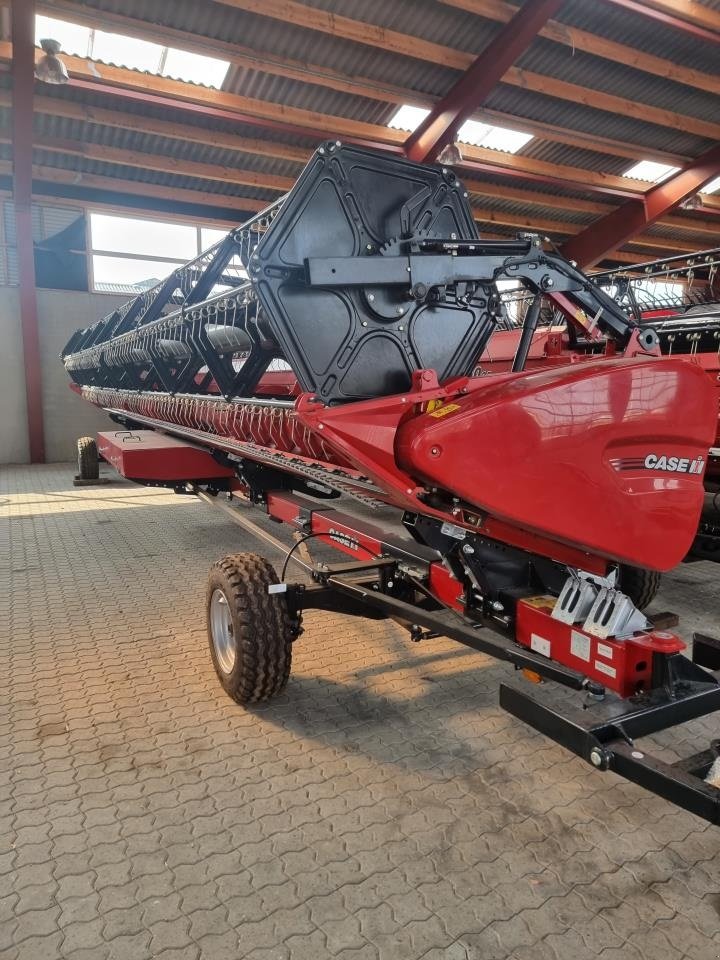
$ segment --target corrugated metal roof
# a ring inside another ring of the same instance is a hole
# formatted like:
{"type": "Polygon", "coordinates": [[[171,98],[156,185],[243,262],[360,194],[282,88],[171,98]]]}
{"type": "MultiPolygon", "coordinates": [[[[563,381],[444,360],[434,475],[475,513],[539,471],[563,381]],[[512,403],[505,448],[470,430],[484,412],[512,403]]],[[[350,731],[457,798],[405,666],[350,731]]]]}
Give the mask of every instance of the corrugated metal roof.
{"type": "MultiPolygon", "coordinates": [[[[609,3],[592,0],[566,0],[556,19],[631,47],[639,51],[649,53],[675,63],[692,65],[696,69],[713,74],[717,73],[717,50],[710,44],[703,44],[682,32],[662,27],[658,22],[609,3]]],[[[708,2],[709,7],[719,9],[708,2]]]]}
{"type": "Polygon", "coordinates": [[[605,136],[609,139],[638,145],[638,159],[642,159],[642,146],[694,156],[700,155],[712,142],[681,130],[664,127],[564,100],[559,100],[546,95],[501,83],[494,90],[486,102],[487,108],[559,126],[565,129],[605,136]]]}
{"type": "MultiPolygon", "coordinates": [[[[180,190],[185,189],[198,190],[204,193],[230,196],[235,195],[269,202],[277,198],[279,192],[248,186],[241,186],[223,181],[210,181],[186,175],[173,175],[144,168],[129,166],[123,164],[92,160],[72,155],[66,155],[37,148],[33,153],[34,163],[44,166],[106,177],[174,187],[180,190]]],[[[183,200],[179,194],[178,199],[183,200]]],[[[110,184],[107,189],[112,189],[110,184]]]]}
{"type": "Polygon", "coordinates": [[[550,220],[560,223],[566,223],[572,232],[573,225],[583,226],[593,221],[596,215],[580,212],[557,209],[550,204],[546,207],[534,204],[530,205],[517,201],[477,195],[472,195],[473,205],[480,210],[494,211],[500,214],[517,216],[520,222],[528,219],[537,221],[550,220]]]}
{"type": "MultiPolygon", "coordinates": [[[[686,114],[711,121],[715,120],[717,115],[717,101],[713,94],[616,62],[608,69],[609,61],[543,38],[538,38],[517,62],[517,66],[595,90],[670,110],[680,109],[686,114]]],[[[717,72],[717,66],[710,73],[717,72]]]]}
{"type": "MultiPolygon", "coordinates": [[[[91,10],[119,14],[252,49],[261,57],[263,52],[324,70],[440,98],[460,74],[444,63],[428,63],[420,49],[416,58],[205,0],[83,0],[91,10]]],[[[64,169],[200,190],[210,195],[273,198],[276,192],[183,174],[181,164],[194,162],[258,172],[269,176],[294,177],[300,169],[299,162],[129,129],[62,118],[46,112],[36,118],[37,136],[167,157],[179,171],[166,173],[68,154],[37,150],[36,162],[64,169]]],[[[524,118],[637,146],[637,160],[648,150],[667,151],[689,157],[698,156],[713,143],[709,139],[688,133],[680,124],[667,127],[500,82],[485,101],[488,108],[511,116],[507,126],[520,127],[524,118]]],[[[702,91],[538,37],[517,64],[528,71],[715,123],[718,98],[702,91]]],[[[491,44],[503,25],[435,0],[307,0],[308,6],[397,31],[475,55],[491,44]]],[[[556,19],[649,53],[716,74],[717,51],[644,17],[596,0],[567,0],[556,19]]],[[[334,87],[280,76],[257,67],[230,66],[223,90],[320,114],[385,125],[398,106],[395,102],[349,93],[334,87]]],[[[296,146],[310,155],[320,136],[293,134],[257,123],[229,122],[135,101],[124,101],[86,89],[45,87],[42,95],[87,103],[203,129],[296,146]]],[[[537,136],[520,152],[536,161],[619,175],[633,162],[628,159],[537,136]]],[[[581,186],[562,187],[533,181],[527,188],[548,196],[548,206],[479,196],[477,204],[500,213],[580,224],[593,220],[593,214],[567,212],[555,205],[565,197],[588,197],[581,186]]],[[[481,175],[485,183],[508,184],[501,172],[481,175]]],[[[720,10],[720,0],[705,0],[708,7],[720,10]]],[[[1,110],[0,119],[7,127],[7,110],[1,110]]],[[[8,86],[8,78],[0,76],[0,87],[8,86]]],[[[492,224],[491,232],[502,232],[500,225],[492,224]]],[[[0,156],[10,156],[4,144],[0,156]]],[[[604,199],[611,210],[612,197],[604,199]]]]}

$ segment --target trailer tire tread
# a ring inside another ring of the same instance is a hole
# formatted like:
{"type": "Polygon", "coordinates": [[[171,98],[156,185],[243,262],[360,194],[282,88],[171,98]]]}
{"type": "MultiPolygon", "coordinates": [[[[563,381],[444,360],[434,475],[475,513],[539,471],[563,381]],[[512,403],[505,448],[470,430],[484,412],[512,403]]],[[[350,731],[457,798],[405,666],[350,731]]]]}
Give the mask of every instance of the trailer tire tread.
{"type": "Polygon", "coordinates": [[[278,582],[274,567],[264,558],[254,553],[240,553],[223,557],[211,569],[207,587],[208,635],[214,666],[224,689],[233,699],[242,704],[262,702],[279,694],[287,684],[290,674],[292,655],[292,630],[284,594],[268,594],[268,586],[278,582]],[[213,593],[218,587],[223,590],[227,599],[233,624],[236,652],[235,664],[230,674],[224,674],[218,667],[210,624],[210,604],[213,593]]]}
{"type": "Polygon", "coordinates": [[[624,564],[620,569],[619,587],[629,597],[638,609],[644,610],[652,603],[660,587],[661,576],[659,572],[624,564]]]}
{"type": "Polygon", "coordinates": [[[99,468],[97,444],[93,437],[80,437],[77,442],[78,468],[78,476],[84,480],[95,480],[99,478],[99,468]]]}

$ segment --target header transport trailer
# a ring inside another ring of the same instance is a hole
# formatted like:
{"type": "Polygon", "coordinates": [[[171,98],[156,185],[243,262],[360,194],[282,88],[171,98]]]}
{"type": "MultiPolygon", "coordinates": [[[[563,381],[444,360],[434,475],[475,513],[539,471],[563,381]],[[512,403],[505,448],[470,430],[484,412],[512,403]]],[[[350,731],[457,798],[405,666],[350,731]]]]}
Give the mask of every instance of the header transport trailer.
{"type": "Polygon", "coordinates": [[[660,358],[656,331],[640,325],[574,266],[532,236],[492,242],[478,238],[466,192],[453,171],[331,141],[319,146],[290,193],[163,282],[71,338],[62,355],[75,390],[126,429],[101,433],[100,451],[124,476],[214,501],[287,556],[279,575],[261,554],[227,555],[209,571],[207,617],[211,658],[223,688],[241,704],[268,699],[285,688],[304,610],[313,608],[395,618],[416,640],[441,634],[506,662],[543,686],[513,680],[500,686],[500,705],[602,770],[610,769],[714,823],[720,818],[714,746],[673,766],[650,755],[637,739],[720,709],[720,642],[696,635],[690,659],[669,615],[652,618],[622,588],[624,570],[668,571],[684,558],[695,534],[703,499],[703,476],[718,417],[715,391],[706,374],[683,358],[660,358]],[[595,323],[622,356],[537,371],[524,369],[543,298],[595,323]],[[532,296],[510,371],[489,378],[471,375],[501,316],[499,281],[515,280],[532,296]],[[250,504],[300,535],[292,550],[245,517],[235,504],[250,504]],[[313,538],[338,549],[347,559],[321,564],[297,547],[313,538]],[[287,578],[290,562],[305,568],[303,583],[287,578]],[[558,685],[576,690],[577,703],[570,708],[558,685]]]}

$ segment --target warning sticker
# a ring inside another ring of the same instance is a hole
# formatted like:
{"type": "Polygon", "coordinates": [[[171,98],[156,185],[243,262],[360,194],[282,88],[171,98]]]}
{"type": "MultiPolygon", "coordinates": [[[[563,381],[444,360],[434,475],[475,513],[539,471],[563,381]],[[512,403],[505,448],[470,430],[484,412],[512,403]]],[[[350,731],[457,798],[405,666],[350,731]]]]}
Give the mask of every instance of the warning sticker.
{"type": "Polygon", "coordinates": [[[429,411],[429,416],[436,418],[442,418],[460,409],[460,404],[449,403],[429,411]]]}
{"type": "Polygon", "coordinates": [[[530,643],[531,649],[549,658],[551,655],[551,645],[550,641],[534,633],[531,634],[530,643]]]}
{"type": "Polygon", "coordinates": [[[612,660],[614,651],[613,651],[612,647],[602,643],[598,643],[597,648],[597,654],[607,659],[612,660]]]}
{"type": "Polygon", "coordinates": [[[616,675],[616,669],[613,667],[601,661],[597,660],[593,663],[596,670],[615,679],[616,675]]]}
{"type": "Polygon", "coordinates": [[[589,663],[591,656],[591,638],[572,629],[571,636],[570,651],[572,655],[589,663]]]}

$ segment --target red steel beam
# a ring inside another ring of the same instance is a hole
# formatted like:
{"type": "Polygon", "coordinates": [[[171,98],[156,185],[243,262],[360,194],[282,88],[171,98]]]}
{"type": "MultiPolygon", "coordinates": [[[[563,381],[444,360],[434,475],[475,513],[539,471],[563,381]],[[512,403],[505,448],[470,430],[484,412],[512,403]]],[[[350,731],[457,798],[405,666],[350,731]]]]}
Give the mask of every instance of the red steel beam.
{"type": "Polygon", "coordinates": [[[673,208],[698,192],[704,186],[720,174],[720,143],[712,148],[671,177],[649,189],[640,200],[630,200],[599,220],[591,224],[563,245],[562,251],[565,256],[578,262],[581,267],[586,268],[594,264],[665,215],[673,208]]]}
{"type": "Polygon", "coordinates": [[[444,147],[455,140],[459,128],[485,100],[507,71],[530,45],[546,22],[555,15],[562,5],[563,0],[527,0],[486,49],[479,55],[446,95],[433,108],[417,129],[410,134],[404,146],[407,157],[417,162],[426,162],[435,160],[444,147]]]}
{"type": "Polygon", "coordinates": [[[720,40],[720,34],[698,24],[684,19],[667,11],[648,6],[640,0],[609,0],[610,3],[641,16],[652,19],[663,25],[687,34],[694,39],[719,44],[720,40]]]}
{"type": "Polygon", "coordinates": [[[13,195],[16,225],[16,239],[19,274],[19,297],[25,373],[27,418],[30,461],[35,464],[45,462],[45,452],[38,320],[32,228],[32,163],[35,44],[34,39],[35,29],[34,0],[12,0],[12,38],[13,48],[12,71],[13,90],[12,111],[13,143],[13,195]]]}

